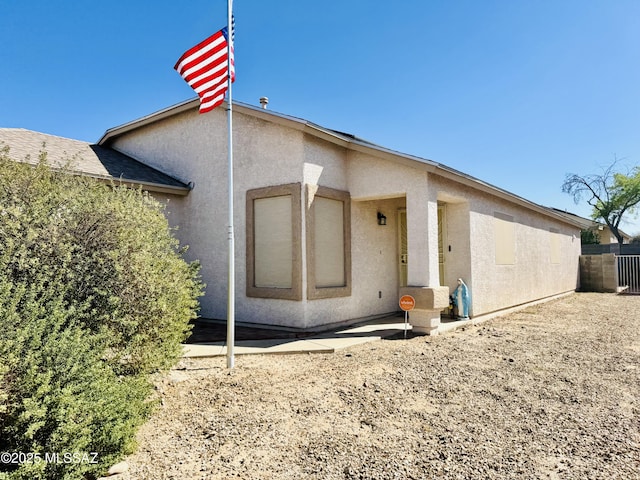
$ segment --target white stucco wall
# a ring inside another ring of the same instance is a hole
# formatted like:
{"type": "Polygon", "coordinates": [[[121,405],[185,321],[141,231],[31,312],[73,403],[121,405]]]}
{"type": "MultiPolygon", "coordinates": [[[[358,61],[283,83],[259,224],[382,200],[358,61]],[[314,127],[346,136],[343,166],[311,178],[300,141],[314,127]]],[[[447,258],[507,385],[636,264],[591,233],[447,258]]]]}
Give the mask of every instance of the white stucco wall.
{"type": "Polygon", "coordinates": [[[351,207],[352,259],[352,296],[308,301],[306,308],[307,326],[316,326],[327,322],[331,323],[394,312],[398,309],[397,305],[398,279],[397,240],[398,236],[397,219],[397,211],[404,206],[404,198],[366,201],[352,201],[351,207]],[[380,210],[387,216],[387,226],[378,225],[377,214],[380,210]]]}
{"type": "Polygon", "coordinates": [[[510,305],[517,305],[556,294],[576,290],[578,281],[578,260],[580,253],[580,240],[579,229],[551,220],[547,217],[520,208],[516,208],[505,202],[494,202],[484,197],[477,202],[477,207],[471,210],[471,239],[474,315],[502,309],[510,305]],[[513,216],[515,227],[515,265],[497,265],[495,261],[495,239],[493,225],[495,211],[513,216]],[[551,228],[558,229],[561,254],[559,264],[551,264],[551,228]]]}
{"type": "MultiPolygon", "coordinates": [[[[312,137],[306,137],[303,182],[310,185],[319,185],[348,192],[352,195],[351,210],[351,260],[352,292],[351,296],[308,301],[304,307],[305,327],[311,327],[353,319],[394,312],[397,308],[398,271],[396,262],[397,250],[397,228],[396,213],[399,208],[404,206],[404,198],[391,198],[368,201],[360,201],[354,194],[350,180],[354,169],[351,152],[342,147],[336,146],[312,137]],[[384,211],[388,218],[387,226],[378,226],[377,211],[384,211]]],[[[354,168],[366,168],[366,162],[354,168]]],[[[356,177],[360,177],[360,173],[355,172],[356,177]]],[[[306,290],[306,279],[303,286],[306,290]]]]}
{"type": "Polygon", "coordinates": [[[577,289],[578,261],[580,253],[580,233],[579,228],[497,197],[434,175],[432,183],[447,211],[447,244],[452,246],[450,253],[445,247],[447,282],[450,288],[455,288],[456,277],[460,276],[468,283],[472,293],[472,314],[479,315],[577,289]],[[514,218],[516,259],[514,265],[497,265],[495,255],[494,212],[510,215],[514,218]],[[561,253],[559,265],[551,263],[551,229],[558,229],[561,253]]]}
{"type": "MultiPolygon", "coordinates": [[[[186,258],[202,262],[202,278],[207,284],[205,297],[201,298],[201,315],[206,318],[226,318],[227,304],[228,201],[227,186],[227,130],[224,110],[217,109],[205,115],[199,115],[195,109],[138,129],[116,138],[112,147],[187,183],[194,182],[193,190],[184,198],[181,214],[169,217],[179,229],[177,235],[182,244],[190,245],[186,258]]],[[[301,182],[303,169],[301,162],[304,150],[303,132],[235,112],[234,117],[234,220],[236,263],[236,320],[271,324],[304,326],[303,302],[249,298],[245,296],[246,268],[245,195],[247,190],[267,186],[301,182]]]]}

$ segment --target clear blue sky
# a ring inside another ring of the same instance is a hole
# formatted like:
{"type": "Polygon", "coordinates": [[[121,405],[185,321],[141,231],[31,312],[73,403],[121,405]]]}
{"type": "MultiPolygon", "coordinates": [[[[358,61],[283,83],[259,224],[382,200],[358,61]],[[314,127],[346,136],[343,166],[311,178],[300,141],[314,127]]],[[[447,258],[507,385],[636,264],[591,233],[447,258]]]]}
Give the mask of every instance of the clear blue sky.
{"type": "MultiPolygon", "coordinates": [[[[269,96],[271,110],[303,118],[329,128],[349,132],[389,148],[440,162],[543,205],[566,209],[587,217],[591,211],[585,203],[577,205],[560,189],[566,173],[596,173],[617,156],[628,167],[640,164],[640,0],[279,0],[235,0],[237,77],[233,99],[257,105],[260,96],[269,96]]],[[[0,0],[0,127],[20,127],[95,143],[106,130],[196,96],[172,68],[181,53],[226,24],[226,0],[113,0],[102,2],[71,0],[0,0]]],[[[640,219],[622,226],[630,234],[640,233],[640,219]]]]}

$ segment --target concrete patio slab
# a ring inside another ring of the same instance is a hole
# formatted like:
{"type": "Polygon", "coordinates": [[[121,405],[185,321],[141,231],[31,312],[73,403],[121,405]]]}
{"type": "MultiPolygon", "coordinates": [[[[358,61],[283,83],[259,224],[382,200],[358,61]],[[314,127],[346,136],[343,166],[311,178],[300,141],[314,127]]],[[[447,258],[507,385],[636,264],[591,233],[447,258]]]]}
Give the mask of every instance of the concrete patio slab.
{"type": "MultiPolygon", "coordinates": [[[[354,326],[337,328],[335,331],[303,339],[267,339],[245,340],[236,342],[234,349],[234,355],[279,354],[308,353],[331,353],[368,342],[378,341],[382,338],[393,336],[403,332],[405,327],[405,323],[398,323],[398,316],[393,316],[354,326]]],[[[223,356],[227,354],[226,342],[213,342],[209,343],[183,344],[183,356],[189,358],[198,358],[223,356]]]]}

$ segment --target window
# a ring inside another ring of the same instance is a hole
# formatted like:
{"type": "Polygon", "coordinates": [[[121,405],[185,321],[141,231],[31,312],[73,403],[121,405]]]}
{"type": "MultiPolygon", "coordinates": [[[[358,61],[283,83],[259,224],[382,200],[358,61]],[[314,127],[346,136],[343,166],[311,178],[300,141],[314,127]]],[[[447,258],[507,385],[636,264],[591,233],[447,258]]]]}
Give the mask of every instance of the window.
{"type": "Polygon", "coordinates": [[[254,283],[257,287],[292,288],[292,268],[293,254],[292,223],[291,219],[292,207],[291,195],[282,195],[265,198],[254,199],[254,283]]]}
{"type": "Polygon", "coordinates": [[[294,300],[300,300],[302,291],[301,238],[301,186],[297,183],[286,185],[262,188],[248,191],[246,196],[247,246],[247,277],[246,282],[247,296],[265,298],[276,298],[294,300]]]}
{"type": "Polygon", "coordinates": [[[515,228],[514,219],[512,216],[496,212],[494,212],[494,224],[495,246],[495,260],[497,265],[512,265],[516,263],[515,248],[515,228]]]}
{"type": "Polygon", "coordinates": [[[348,193],[324,187],[308,186],[307,192],[306,240],[307,244],[307,293],[308,299],[315,299],[346,296],[351,295],[351,260],[350,219],[350,197],[348,193]]]}

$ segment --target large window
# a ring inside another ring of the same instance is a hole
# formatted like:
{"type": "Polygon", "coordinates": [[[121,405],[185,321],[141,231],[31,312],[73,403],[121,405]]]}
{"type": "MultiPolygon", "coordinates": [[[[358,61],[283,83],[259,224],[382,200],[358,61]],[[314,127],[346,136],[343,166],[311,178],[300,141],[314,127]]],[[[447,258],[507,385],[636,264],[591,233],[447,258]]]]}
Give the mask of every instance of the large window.
{"type": "Polygon", "coordinates": [[[306,240],[307,262],[307,295],[309,299],[315,299],[346,296],[351,295],[351,249],[350,226],[350,197],[348,193],[324,187],[308,186],[307,191],[306,240]]]}
{"type": "Polygon", "coordinates": [[[302,289],[301,240],[301,185],[297,183],[279,186],[262,188],[248,191],[246,199],[247,239],[247,296],[266,298],[277,298],[293,300],[300,300],[302,289]]]}
{"type": "Polygon", "coordinates": [[[512,265],[516,263],[516,252],[515,248],[516,244],[514,219],[512,216],[496,212],[494,212],[494,225],[495,247],[495,260],[497,265],[512,265]]]}

